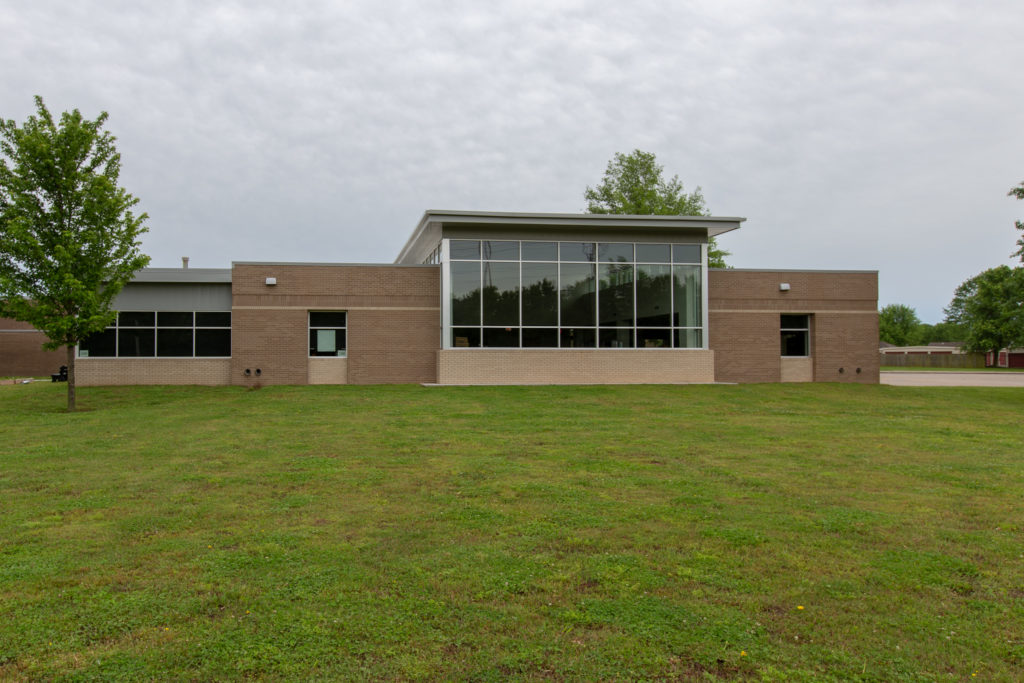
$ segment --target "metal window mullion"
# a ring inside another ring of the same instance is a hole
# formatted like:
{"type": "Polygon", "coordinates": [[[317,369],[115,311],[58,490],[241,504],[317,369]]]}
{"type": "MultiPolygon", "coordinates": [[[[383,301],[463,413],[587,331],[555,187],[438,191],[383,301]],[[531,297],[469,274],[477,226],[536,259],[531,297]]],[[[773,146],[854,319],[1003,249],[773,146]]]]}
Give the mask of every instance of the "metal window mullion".
{"type": "MultiPolygon", "coordinates": [[[[670,262],[669,267],[670,303],[670,326],[674,327],[676,323],[674,316],[676,315],[675,296],[675,264],[670,262]]],[[[670,332],[670,348],[675,348],[675,335],[670,332]]]]}
{"type": "Polygon", "coordinates": [[[701,348],[705,350],[709,350],[709,332],[708,327],[709,323],[708,298],[708,243],[701,244],[701,292],[702,322],[702,344],[701,348]]]}
{"type": "Polygon", "coordinates": [[[451,264],[449,244],[449,238],[443,238],[439,246],[439,264],[441,268],[441,319],[442,333],[441,349],[451,349],[451,280],[450,276],[451,264]]]}
{"type": "Polygon", "coordinates": [[[561,268],[562,262],[561,246],[563,242],[559,240],[556,243],[556,259],[555,263],[556,277],[556,321],[555,325],[557,341],[556,348],[561,348],[561,331],[563,323],[562,318],[562,287],[561,268]]]}
{"type": "Polygon", "coordinates": [[[522,240],[517,240],[519,257],[518,266],[518,281],[519,285],[518,292],[518,303],[519,315],[517,331],[518,344],[517,348],[523,348],[522,341],[523,317],[523,291],[522,268],[523,263],[522,256],[522,240]]]}
{"type": "Polygon", "coordinates": [[[478,348],[484,348],[483,342],[484,310],[484,293],[483,270],[484,266],[483,253],[483,242],[481,239],[480,250],[480,254],[481,258],[479,262],[478,276],[480,299],[479,305],[480,309],[479,314],[479,323],[480,343],[478,348]]]}

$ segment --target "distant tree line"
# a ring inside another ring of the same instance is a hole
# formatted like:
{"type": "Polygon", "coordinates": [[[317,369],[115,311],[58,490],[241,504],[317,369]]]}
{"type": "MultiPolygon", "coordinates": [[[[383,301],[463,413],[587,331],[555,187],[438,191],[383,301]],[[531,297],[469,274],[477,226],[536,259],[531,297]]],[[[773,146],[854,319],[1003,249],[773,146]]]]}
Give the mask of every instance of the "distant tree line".
{"type": "MultiPolygon", "coordinates": [[[[973,352],[997,352],[1001,349],[1024,346],[1024,267],[1001,265],[984,271],[965,281],[956,289],[949,305],[944,310],[946,320],[936,325],[928,325],[920,322],[913,308],[902,304],[893,304],[883,307],[879,313],[879,335],[881,341],[900,346],[919,345],[938,341],[959,342],[965,350],[973,352]]],[[[1016,241],[1018,249],[1012,255],[1024,263],[1024,234],[1016,241]]],[[[1009,191],[1009,196],[1024,200],[1024,181],[1009,191]]],[[[1014,227],[1024,233],[1024,221],[1017,220],[1014,227]]]]}

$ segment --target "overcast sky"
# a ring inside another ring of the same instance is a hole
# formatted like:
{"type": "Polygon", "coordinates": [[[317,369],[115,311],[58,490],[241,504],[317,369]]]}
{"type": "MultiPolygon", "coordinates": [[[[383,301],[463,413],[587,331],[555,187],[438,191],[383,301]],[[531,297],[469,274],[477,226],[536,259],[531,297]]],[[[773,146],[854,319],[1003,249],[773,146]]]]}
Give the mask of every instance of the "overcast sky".
{"type": "Polygon", "coordinates": [[[878,269],[881,303],[911,304],[925,322],[938,322],[956,286],[968,276],[1010,261],[1024,204],[1005,196],[1024,176],[1024,1],[744,2],[324,2],[61,2],[0,0],[0,116],[22,121],[33,111],[32,95],[41,94],[52,111],[77,108],[91,118],[106,109],[123,159],[122,183],[150,215],[144,247],[156,266],[177,266],[186,254],[194,267],[228,267],[233,260],[391,262],[426,209],[581,212],[585,186],[597,184],[611,155],[638,148],[655,153],[669,176],[677,173],[688,190],[700,185],[714,215],[748,217],[742,229],[720,238],[734,267],[878,269]]]}

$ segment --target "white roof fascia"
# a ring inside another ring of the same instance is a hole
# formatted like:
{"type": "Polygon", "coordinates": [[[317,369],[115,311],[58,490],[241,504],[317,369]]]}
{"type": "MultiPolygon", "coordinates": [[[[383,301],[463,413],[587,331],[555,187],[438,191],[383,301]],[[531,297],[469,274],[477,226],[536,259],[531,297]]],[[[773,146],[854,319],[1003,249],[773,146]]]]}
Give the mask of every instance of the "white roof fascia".
{"type": "Polygon", "coordinates": [[[603,228],[616,227],[677,228],[705,228],[710,238],[739,228],[745,217],[607,214],[492,212],[435,210],[427,210],[397,257],[396,262],[401,261],[416,242],[429,222],[453,224],[543,226],[570,226],[603,228]]]}

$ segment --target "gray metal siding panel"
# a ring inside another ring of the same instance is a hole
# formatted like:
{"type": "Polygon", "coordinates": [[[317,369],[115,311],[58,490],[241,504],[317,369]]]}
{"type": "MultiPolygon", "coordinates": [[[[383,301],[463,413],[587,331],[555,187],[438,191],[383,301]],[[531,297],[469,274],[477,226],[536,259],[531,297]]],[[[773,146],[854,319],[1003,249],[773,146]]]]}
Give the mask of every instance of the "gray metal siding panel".
{"type": "Polygon", "coordinates": [[[140,283],[134,282],[127,285],[114,300],[113,306],[114,310],[133,311],[230,311],[232,307],[231,284],[202,284],[140,283]]]}

